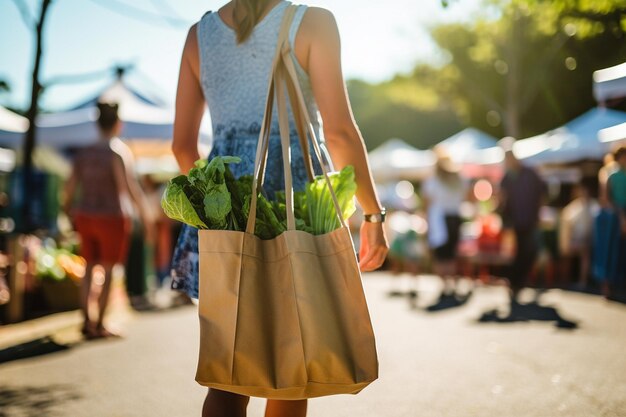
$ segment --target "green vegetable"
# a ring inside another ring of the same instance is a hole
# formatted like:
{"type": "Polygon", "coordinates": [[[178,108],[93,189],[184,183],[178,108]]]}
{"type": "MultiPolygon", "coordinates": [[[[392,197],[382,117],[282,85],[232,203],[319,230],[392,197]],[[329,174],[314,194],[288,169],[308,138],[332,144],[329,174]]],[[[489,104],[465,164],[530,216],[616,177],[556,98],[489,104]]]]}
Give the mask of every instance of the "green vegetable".
{"type": "MultiPolygon", "coordinates": [[[[340,225],[329,189],[326,181],[323,175],[316,177],[315,181],[307,186],[306,193],[306,201],[308,216],[308,223],[312,229],[314,234],[323,234],[337,229],[340,225]]],[[[354,198],[357,186],[356,185],[354,167],[348,166],[338,173],[329,174],[329,177],[339,203],[343,218],[347,219],[355,212],[356,208],[354,198]]]]}
{"type": "Polygon", "coordinates": [[[207,228],[206,224],[200,219],[194,207],[185,193],[183,187],[179,183],[183,181],[179,176],[169,183],[165,191],[161,201],[162,208],[167,216],[173,219],[190,225],[197,228],[207,228]]]}
{"type": "MultiPolygon", "coordinates": [[[[187,176],[183,175],[176,177],[169,182],[162,199],[161,204],[167,216],[200,229],[245,231],[250,207],[253,176],[247,175],[235,178],[229,168],[230,164],[240,163],[240,158],[229,156],[217,156],[208,161],[203,160],[197,161],[187,176]]],[[[340,226],[324,176],[318,176],[313,183],[308,183],[306,191],[294,191],[294,211],[297,229],[315,234],[323,234],[334,230],[340,226]]],[[[258,195],[255,229],[255,234],[262,239],[272,239],[287,230],[285,191],[275,192],[276,198],[270,202],[261,188],[258,195]]],[[[353,166],[348,166],[338,173],[331,174],[330,178],[339,201],[344,219],[352,215],[355,210],[354,198],[356,186],[353,166]]]]}

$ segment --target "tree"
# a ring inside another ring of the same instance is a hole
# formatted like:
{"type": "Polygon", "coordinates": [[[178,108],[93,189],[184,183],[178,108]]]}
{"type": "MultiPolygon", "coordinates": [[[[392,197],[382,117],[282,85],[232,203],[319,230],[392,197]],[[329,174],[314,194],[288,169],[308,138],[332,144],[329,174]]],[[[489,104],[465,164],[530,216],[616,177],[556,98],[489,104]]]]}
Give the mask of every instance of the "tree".
{"type": "Polygon", "coordinates": [[[449,62],[442,68],[457,73],[456,79],[441,94],[446,97],[455,97],[457,113],[472,124],[496,134],[523,137],[542,132],[563,123],[594,105],[591,84],[591,74],[595,70],[626,60],[626,44],[624,35],[626,11],[624,0],[587,1],[499,0],[486,2],[494,19],[482,19],[467,25],[456,24],[436,26],[431,33],[437,43],[449,56],[449,62]]]}
{"type": "Polygon", "coordinates": [[[461,124],[451,107],[442,105],[435,91],[431,87],[422,88],[422,85],[414,83],[408,77],[398,76],[393,80],[380,84],[370,84],[363,81],[355,80],[348,81],[348,89],[353,110],[368,149],[372,150],[387,140],[394,137],[400,138],[419,148],[427,148],[438,142],[442,137],[446,137],[455,133],[460,129],[461,124]]]}
{"type": "Polygon", "coordinates": [[[43,89],[40,79],[40,71],[43,52],[43,34],[47,16],[52,0],[42,0],[38,18],[34,20],[24,3],[20,0],[14,0],[14,3],[20,12],[26,26],[32,30],[35,36],[35,52],[32,76],[30,105],[27,111],[26,116],[29,121],[29,126],[25,136],[23,152],[24,156],[23,165],[23,199],[23,228],[25,232],[31,232],[35,227],[32,217],[32,212],[31,207],[33,188],[33,175],[32,156],[36,141],[36,126],[35,121],[39,111],[39,99],[43,89]]]}
{"type": "Polygon", "coordinates": [[[391,81],[374,85],[360,82],[348,83],[354,111],[368,145],[376,145],[392,136],[400,136],[418,147],[426,147],[437,142],[461,127],[471,125],[498,137],[508,135],[520,138],[542,133],[572,119],[595,105],[592,93],[592,71],[626,61],[626,0],[485,0],[485,17],[468,23],[440,24],[432,28],[431,35],[448,59],[443,65],[418,64],[411,75],[394,77],[391,81]]]}

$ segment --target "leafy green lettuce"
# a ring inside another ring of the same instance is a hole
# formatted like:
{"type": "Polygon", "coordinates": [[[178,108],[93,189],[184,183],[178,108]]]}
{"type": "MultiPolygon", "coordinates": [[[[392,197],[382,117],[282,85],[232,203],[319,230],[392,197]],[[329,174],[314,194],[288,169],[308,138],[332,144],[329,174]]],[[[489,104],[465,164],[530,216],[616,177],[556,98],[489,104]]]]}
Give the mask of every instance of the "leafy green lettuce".
{"type": "MultiPolygon", "coordinates": [[[[341,227],[327,182],[323,175],[316,177],[314,182],[308,184],[306,191],[306,212],[308,215],[308,224],[311,228],[313,234],[321,234],[329,232],[341,227]]],[[[353,166],[347,166],[338,173],[333,173],[329,175],[330,181],[335,192],[341,211],[342,219],[347,219],[355,212],[356,208],[354,198],[357,187],[355,179],[355,172],[353,166]]]]}
{"type": "MultiPolygon", "coordinates": [[[[228,165],[240,163],[240,158],[229,156],[216,156],[209,161],[203,160],[197,161],[187,176],[183,175],[176,177],[169,182],[162,199],[161,204],[168,217],[200,229],[245,231],[250,205],[253,179],[251,175],[245,175],[235,179],[228,165]]],[[[324,176],[319,176],[311,183],[307,184],[306,191],[294,191],[294,211],[297,229],[315,234],[323,234],[337,229],[340,225],[324,176]]],[[[287,230],[285,191],[275,192],[276,200],[267,200],[261,186],[257,199],[255,234],[262,239],[272,239],[287,230]]],[[[356,190],[356,185],[353,167],[349,166],[338,173],[331,174],[330,178],[339,201],[344,219],[349,218],[355,211],[354,197],[356,190]]]]}

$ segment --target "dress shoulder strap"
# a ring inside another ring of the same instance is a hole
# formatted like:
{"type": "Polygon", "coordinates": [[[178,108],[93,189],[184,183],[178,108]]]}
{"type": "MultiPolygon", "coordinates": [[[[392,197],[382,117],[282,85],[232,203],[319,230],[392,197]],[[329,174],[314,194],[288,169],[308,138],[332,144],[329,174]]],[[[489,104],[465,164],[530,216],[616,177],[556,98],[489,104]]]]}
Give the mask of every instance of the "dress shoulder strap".
{"type": "Polygon", "coordinates": [[[304,5],[297,5],[297,9],[295,13],[293,21],[290,29],[289,38],[289,42],[292,46],[295,45],[295,40],[301,23],[308,6],[304,5]]]}

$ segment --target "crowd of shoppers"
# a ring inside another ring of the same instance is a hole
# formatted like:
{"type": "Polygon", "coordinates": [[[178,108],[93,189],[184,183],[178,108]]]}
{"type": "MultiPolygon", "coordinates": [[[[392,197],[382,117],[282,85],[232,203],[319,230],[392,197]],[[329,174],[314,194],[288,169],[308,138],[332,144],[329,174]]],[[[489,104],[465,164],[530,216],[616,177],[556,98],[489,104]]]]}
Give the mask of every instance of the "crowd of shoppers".
{"type": "MultiPolygon", "coordinates": [[[[86,276],[82,282],[81,303],[84,319],[82,331],[87,338],[116,336],[104,324],[111,284],[113,266],[127,260],[133,217],[140,226],[141,239],[154,250],[154,261],[158,285],[167,285],[166,279],[169,274],[175,225],[159,208],[163,185],[145,176],[140,183],[135,174],[132,153],[118,137],[121,127],[117,105],[100,102],[98,124],[101,135],[100,141],[77,152],[74,158],[72,174],[64,189],[63,209],[70,216],[81,239],[80,253],[87,261],[86,276]],[[94,292],[92,279],[95,265],[102,265],[104,277],[95,310],[88,306],[94,292]]],[[[588,288],[590,276],[598,283],[604,296],[611,297],[615,289],[623,287],[626,280],[626,147],[622,147],[608,157],[598,175],[598,187],[588,181],[581,181],[573,187],[572,200],[561,210],[558,233],[559,273],[573,279],[572,260],[578,259],[576,279],[579,289],[588,288]],[[593,198],[595,188],[599,190],[597,199],[593,198]]],[[[495,187],[496,210],[502,221],[502,229],[511,231],[514,237],[514,249],[509,264],[504,273],[510,285],[510,301],[516,304],[519,292],[527,284],[541,249],[540,208],[547,203],[547,186],[535,170],[519,161],[512,150],[513,139],[507,138],[500,142],[504,155],[505,175],[495,187]]],[[[443,288],[439,302],[448,298],[459,299],[470,294],[459,294],[458,283],[463,274],[459,269],[459,245],[463,220],[460,209],[464,202],[474,199],[470,181],[461,174],[460,169],[447,154],[439,152],[434,173],[421,184],[421,196],[427,222],[427,240],[433,272],[442,278],[443,288]]],[[[414,243],[420,236],[411,228],[408,233],[399,234],[392,244],[389,257],[393,265],[402,267],[404,260],[413,267],[419,262],[414,243]]]]}
{"type": "MultiPolygon", "coordinates": [[[[527,285],[536,283],[539,256],[543,253],[544,275],[547,285],[552,285],[554,276],[559,284],[582,290],[599,289],[605,297],[611,298],[616,289],[623,289],[626,283],[626,146],[608,156],[596,180],[592,177],[583,178],[571,187],[570,201],[561,209],[550,207],[546,182],[535,168],[525,165],[514,155],[512,138],[505,138],[499,143],[504,153],[504,175],[499,183],[493,184],[495,211],[502,223],[500,237],[501,257],[506,258],[504,267],[496,272],[508,279],[511,303],[517,304],[519,292],[527,285]],[[546,231],[545,213],[554,213],[551,229],[546,231]],[[512,250],[507,251],[504,236],[512,235],[512,250]]],[[[464,275],[459,266],[468,261],[466,253],[460,253],[460,231],[462,223],[476,221],[476,218],[462,218],[460,209],[465,201],[476,206],[469,180],[463,176],[447,155],[439,154],[434,173],[422,182],[420,194],[425,217],[428,224],[426,240],[430,249],[429,262],[422,262],[422,267],[410,269],[415,274],[429,269],[444,280],[440,300],[458,296],[457,282],[464,275]]],[[[401,265],[402,257],[408,247],[405,233],[397,234],[391,245],[392,266],[401,265]]],[[[474,262],[484,262],[484,258],[474,252],[474,262]]],[[[412,240],[420,239],[413,234],[412,240]]]]}

